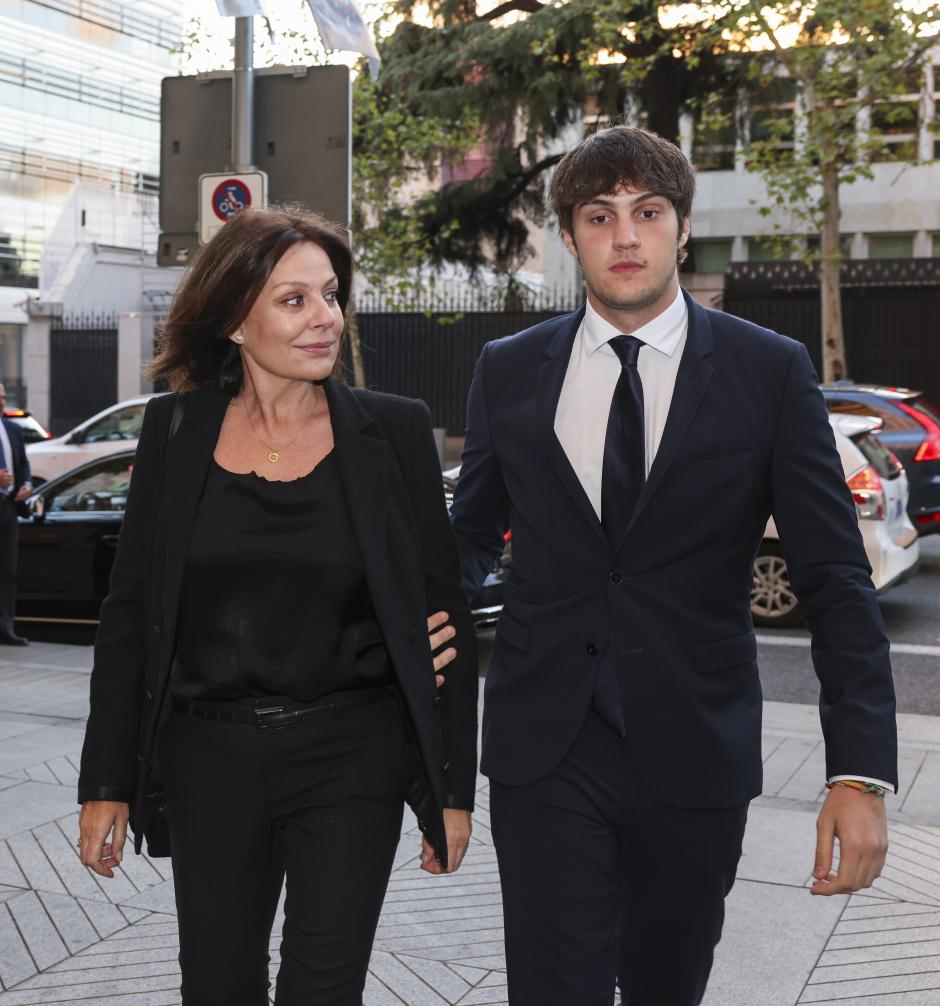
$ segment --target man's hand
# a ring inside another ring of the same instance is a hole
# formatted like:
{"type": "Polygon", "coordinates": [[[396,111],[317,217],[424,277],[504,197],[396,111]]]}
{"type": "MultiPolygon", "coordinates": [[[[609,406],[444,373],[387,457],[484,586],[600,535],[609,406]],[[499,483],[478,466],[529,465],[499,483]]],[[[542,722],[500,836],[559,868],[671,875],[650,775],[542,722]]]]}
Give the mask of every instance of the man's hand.
{"type": "MultiPolygon", "coordinates": [[[[427,622],[432,654],[456,635],[456,629],[449,623],[449,613],[440,611],[429,616],[427,622]]],[[[434,656],[433,663],[437,688],[441,687],[445,680],[445,676],[439,672],[457,656],[457,650],[451,646],[434,656]]]]}
{"type": "Polygon", "coordinates": [[[869,887],[879,877],[885,861],[888,846],[886,810],[883,798],[842,786],[833,786],[829,792],[818,818],[816,856],[811,893],[815,895],[829,895],[854,892],[869,887]],[[837,873],[831,872],[835,837],[839,839],[840,859],[837,873]]]}
{"type": "Polygon", "coordinates": [[[79,818],[80,835],[79,846],[81,862],[100,876],[114,878],[113,870],[121,864],[128,826],[129,804],[121,802],[94,800],[83,803],[79,818]]]}
{"type": "Polygon", "coordinates": [[[8,468],[0,468],[0,488],[5,489],[9,488],[13,484],[14,478],[13,474],[8,468]]]}
{"type": "Polygon", "coordinates": [[[32,492],[32,484],[27,482],[28,483],[23,483],[17,491],[14,497],[16,501],[21,501],[26,499],[32,492]]]}
{"type": "Polygon", "coordinates": [[[448,866],[445,871],[436,855],[435,850],[426,837],[422,837],[422,848],[420,856],[422,870],[436,875],[453,873],[459,868],[467,851],[472,829],[472,817],[469,811],[448,808],[443,810],[443,815],[447,842],[448,866]]]}

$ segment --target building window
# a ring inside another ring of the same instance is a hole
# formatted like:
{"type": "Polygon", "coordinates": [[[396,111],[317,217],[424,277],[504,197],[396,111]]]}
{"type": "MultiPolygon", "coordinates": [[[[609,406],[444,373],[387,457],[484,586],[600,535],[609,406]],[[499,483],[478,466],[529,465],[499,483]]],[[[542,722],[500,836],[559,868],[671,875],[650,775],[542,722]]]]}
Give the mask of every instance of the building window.
{"type": "Polygon", "coordinates": [[[698,273],[724,273],[729,267],[731,262],[732,248],[732,239],[695,239],[692,243],[692,252],[694,271],[698,273]]]}
{"type": "Polygon", "coordinates": [[[877,161],[908,161],[917,159],[919,124],[919,105],[923,83],[920,69],[909,72],[901,88],[902,93],[894,94],[874,104],[871,109],[871,128],[873,137],[881,141],[881,145],[873,157],[877,161]]]}
{"type": "Polygon", "coordinates": [[[940,233],[936,233],[932,235],[932,256],[940,258],[940,233]]]}
{"type": "Polygon", "coordinates": [[[722,170],[733,170],[735,165],[736,127],[736,103],[732,99],[717,103],[714,108],[702,109],[696,116],[693,133],[692,158],[696,169],[701,171],[722,170]]]}
{"type": "Polygon", "coordinates": [[[747,244],[748,250],[748,261],[755,262],[778,261],[788,261],[791,257],[790,252],[784,243],[770,238],[753,237],[749,239],[747,244]]]}
{"type": "Polygon", "coordinates": [[[771,143],[778,152],[792,151],[794,147],[796,100],[796,83],[790,79],[775,77],[770,77],[757,93],[751,97],[748,124],[750,143],[771,143]]]}
{"type": "Polygon", "coordinates": [[[914,235],[910,233],[899,233],[895,234],[871,235],[868,237],[869,259],[911,258],[913,254],[913,241],[914,235]]]}

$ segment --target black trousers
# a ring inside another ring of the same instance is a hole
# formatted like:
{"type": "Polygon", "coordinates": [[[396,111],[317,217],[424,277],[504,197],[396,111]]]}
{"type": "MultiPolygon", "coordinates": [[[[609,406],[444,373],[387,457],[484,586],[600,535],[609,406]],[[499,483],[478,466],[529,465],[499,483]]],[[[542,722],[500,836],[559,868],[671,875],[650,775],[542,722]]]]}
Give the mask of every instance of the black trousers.
{"type": "Polygon", "coordinates": [[[261,1006],[268,1003],[268,944],[283,880],[287,888],[276,997],[278,1006],[360,1006],[372,944],[400,833],[409,764],[402,714],[396,698],[384,691],[374,700],[278,728],[206,721],[178,712],[171,713],[158,746],[158,765],[166,790],[179,929],[184,1006],[261,1006]]]}
{"type": "Polygon", "coordinates": [[[619,975],[625,1006],[697,1006],[703,996],[724,917],[724,899],[732,887],[740,853],[748,806],[716,810],[683,809],[661,802],[645,788],[633,769],[629,745],[592,711],[569,752],[554,772],[532,784],[518,787],[491,782],[491,821],[502,886],[510,1006],[610,1006],[619,975]]]}
{"type": "Polygon", "coordinates": [[[18,544],[18,528],[16,506],[9,496],[0,497],[0,631],[13,632],[17,589],[16,583],[18,544]]]}

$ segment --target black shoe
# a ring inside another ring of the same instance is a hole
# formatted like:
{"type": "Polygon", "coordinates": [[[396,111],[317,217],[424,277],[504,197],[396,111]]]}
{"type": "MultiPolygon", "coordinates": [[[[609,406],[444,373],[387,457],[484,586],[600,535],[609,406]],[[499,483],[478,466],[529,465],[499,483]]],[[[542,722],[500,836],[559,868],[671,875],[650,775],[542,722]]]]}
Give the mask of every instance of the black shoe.
{"type": "Polygon", "coordinates": [[[29,641],[26,637],[20,636],[11,631],[0,631],[0,645],[19,646],[29,646],[29,641]]]}

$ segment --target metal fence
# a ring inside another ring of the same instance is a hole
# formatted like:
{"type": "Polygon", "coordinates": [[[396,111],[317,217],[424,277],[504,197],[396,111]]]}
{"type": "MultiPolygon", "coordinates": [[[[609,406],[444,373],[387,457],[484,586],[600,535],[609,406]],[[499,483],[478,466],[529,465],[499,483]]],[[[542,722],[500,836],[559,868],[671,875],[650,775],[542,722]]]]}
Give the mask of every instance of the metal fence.
{"type": "Polygon", "coordinates": [[[63,319],[53,324],[50,334],[50,431],[57,437],[97,412],[113,404],[117,397],[118,335],[116,318],[108,315],[85,315],[63,319]]]}
{"type": "MultiPolygon", "coordinates": [[[[851,260],[842,267],[842,299],[848,375],[856,381],[910,387],[922,390],[932,401],[940,400],[940,263],[939,259],[851,260]]],[[[821,335],[819,287],[815,272],[799,262],[735,263],[727,276],[723,309],[804,342],[817,369],[821,373],[821,335]]]]}

